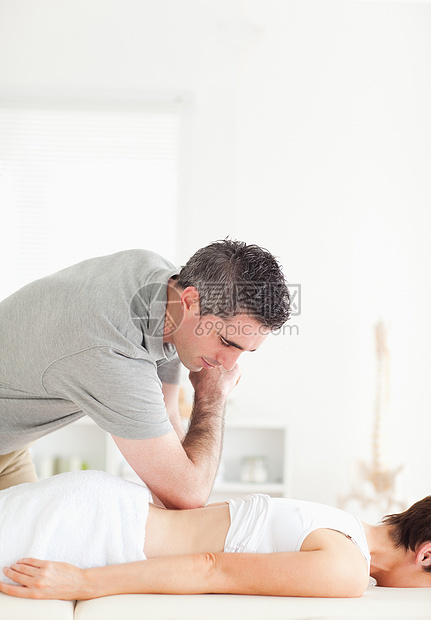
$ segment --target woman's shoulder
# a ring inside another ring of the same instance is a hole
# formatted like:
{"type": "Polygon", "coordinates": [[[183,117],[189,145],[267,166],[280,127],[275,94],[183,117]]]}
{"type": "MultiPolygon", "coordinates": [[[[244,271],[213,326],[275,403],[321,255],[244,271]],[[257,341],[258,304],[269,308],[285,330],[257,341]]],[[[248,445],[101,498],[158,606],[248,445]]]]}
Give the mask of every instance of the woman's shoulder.
{"type": "Polygon", "coordinates": [[[348,589],[357,587],[360,592],[358,596],[363,593],[369,584],[369,570],[367,561],[358,545],[347,535],[341,532],[334,530],[322,528],[313,531],[307,535],[302,544],[301,551],[321,551],[328,557],[328,569],[331,571],[333,578],[340,586],[348,589]]]}

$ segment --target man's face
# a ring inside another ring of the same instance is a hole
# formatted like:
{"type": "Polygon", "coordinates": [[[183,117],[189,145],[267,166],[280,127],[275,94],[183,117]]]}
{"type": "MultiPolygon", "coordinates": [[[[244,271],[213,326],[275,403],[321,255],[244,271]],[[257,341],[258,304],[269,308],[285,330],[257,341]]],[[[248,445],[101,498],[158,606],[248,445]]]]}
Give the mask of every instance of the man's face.
{"type": "Polygon", "coordinates": [[[227,370],[231,370],[235,365],[239,357],[243,352],[257,350],[271,331],[254,319],[246,315],[238,315],[229,319],[225,319],[211,315],[199,317],[199,306],[197,302],[194,308],[190,308],[184,315],[183,320],[174,335],[173,341],[176,347],[181,362],[191,371],[199,371],[203,368],[211,369],[220,365],[227,370]]]}

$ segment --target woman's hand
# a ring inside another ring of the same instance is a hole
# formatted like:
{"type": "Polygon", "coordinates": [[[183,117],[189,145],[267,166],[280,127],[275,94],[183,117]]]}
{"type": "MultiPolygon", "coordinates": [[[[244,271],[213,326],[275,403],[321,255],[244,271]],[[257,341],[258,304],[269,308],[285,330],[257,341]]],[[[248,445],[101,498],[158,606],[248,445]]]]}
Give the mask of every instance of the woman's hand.
{"type": "Polygon", "coordinates": [[[89,587],[86,583],[84,570],[70,564],[59,562],[38,560],[31,558],[25,558],[18,561],[10,567],[3,568],[3,573],[11,580],[21,585],[8,584],[0,581],[0,592],[10,595],[23,598],[44,599],[78,600],[91,598],[89,587]]]}

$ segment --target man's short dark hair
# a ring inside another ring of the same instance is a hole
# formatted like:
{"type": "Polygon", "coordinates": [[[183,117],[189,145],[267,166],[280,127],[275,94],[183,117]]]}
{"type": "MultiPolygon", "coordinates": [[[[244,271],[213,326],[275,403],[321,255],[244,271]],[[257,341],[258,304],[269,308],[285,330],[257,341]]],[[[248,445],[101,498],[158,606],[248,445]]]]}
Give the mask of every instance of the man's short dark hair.
{"type": "MultiPolygon", "coordinates": [[[[405,511],[397,514],[387,515],[382,519],[382,524],[390,526],[390,535],[396,547],[403,547],[408,550],[416,551],[422,544],[431,540],[431,496],[428,496],[423,499],[418,501],[405,511]]],[[[424,567],[425,572],[431,572],[431,566],[424,567]]]]}
{"type": "Polygon", "coordinates": [[[266,327],[272,330],[278,329],[288,320],[290,312],[290,294],[280,264],[270,252],[256,245],[249,245],[241,241],[227,239],[218,241],[198,250],[181,269],[176,284],[184,289],[192,285],[199,291],[200,310],[201,316],[212,315],[224,318],[229,318],[242,314],[252,317],[266,327]]]}

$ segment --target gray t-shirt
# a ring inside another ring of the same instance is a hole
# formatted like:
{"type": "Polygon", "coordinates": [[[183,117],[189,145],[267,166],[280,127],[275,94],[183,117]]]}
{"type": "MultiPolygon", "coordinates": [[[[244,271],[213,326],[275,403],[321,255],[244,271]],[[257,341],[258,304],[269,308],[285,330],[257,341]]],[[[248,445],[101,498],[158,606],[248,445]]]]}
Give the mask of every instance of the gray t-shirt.
{"type": "Polygon", "coordinates": [[[0,455],[27,445],[38,438],[87,414],[103,429],[117,436],[134,439],[156,437],[168,433],[172,428],[167,414],[160,383],[179,383],[180,363],[174,346],[162,343],[168,279],[178,272],[173,265],[155,253],[143,250],[130,250],[85,261],[27,285],[0,303],[0,455]]]}

